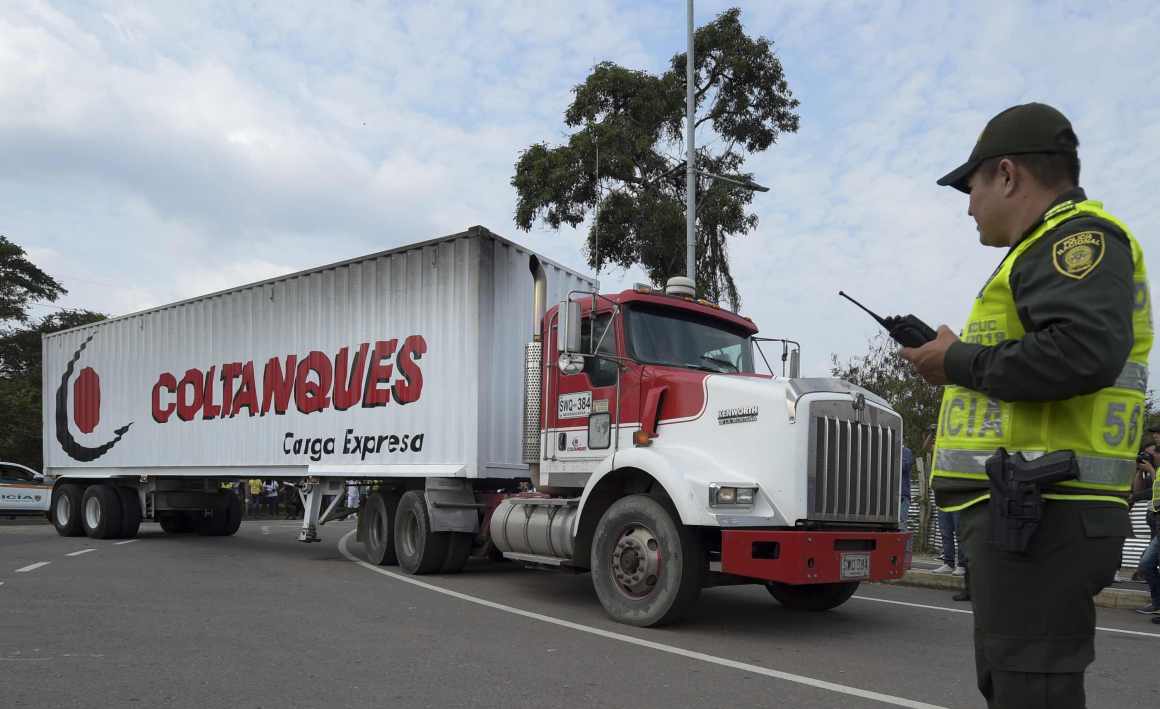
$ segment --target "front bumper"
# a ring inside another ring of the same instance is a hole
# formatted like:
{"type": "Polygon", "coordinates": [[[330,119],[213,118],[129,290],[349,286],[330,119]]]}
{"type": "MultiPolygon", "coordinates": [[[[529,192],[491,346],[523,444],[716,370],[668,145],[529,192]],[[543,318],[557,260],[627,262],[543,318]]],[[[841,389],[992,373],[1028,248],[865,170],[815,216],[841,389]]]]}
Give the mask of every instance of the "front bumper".
{"type": "Polygon", "coordinates": [[[901,578],[911,564],[910,539],[912,535],[907,532],[881,532],[730,529],[722,531],[721,571],[732,575],[791,584],[810,584],[861,581],[881,581],[901,578]]]}

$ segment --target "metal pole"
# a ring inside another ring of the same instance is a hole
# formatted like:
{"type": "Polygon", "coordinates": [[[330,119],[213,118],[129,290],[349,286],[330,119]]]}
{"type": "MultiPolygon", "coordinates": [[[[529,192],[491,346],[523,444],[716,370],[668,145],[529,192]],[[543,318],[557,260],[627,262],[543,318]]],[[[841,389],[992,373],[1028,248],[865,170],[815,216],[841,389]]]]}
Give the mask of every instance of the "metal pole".
{"type": "Polygon", "coordinates": [[[695,148],[694,128],[695,112],[694,89],[694,43],[693,0],[688,0],[687,55],[687,68],[686,75],[687,87],[686,106],[687,118],[686,122],[687,142],[686,174],[687,190],[686,242],[687,276],[695,283],[695,233],[696,201],[695,192],[696,184],[694,152],[695,148]]]}
{"type": "Polygon", "coordinates": [[[601,193],[599,151],[598,137],[594,132],[595,154],[596,196],[594,233],[595,239],[595,258],[596,262],[595,275],[595,292],[600,293],[599,277],[600,273],[599,242],[599,225],[601,193]]]}

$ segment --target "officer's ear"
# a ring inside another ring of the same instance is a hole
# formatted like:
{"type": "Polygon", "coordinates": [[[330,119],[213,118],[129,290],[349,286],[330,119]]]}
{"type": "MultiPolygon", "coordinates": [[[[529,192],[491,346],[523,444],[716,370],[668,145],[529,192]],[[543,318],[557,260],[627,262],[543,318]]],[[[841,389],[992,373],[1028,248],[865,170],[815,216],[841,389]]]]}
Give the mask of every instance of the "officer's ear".
{"type": "Polygon", "coordinates": [[[998,181],[1002,196],[1007,197],[1013,196],[1019,187],[1021,182],[1027,178],[1012,159],[1004,156],[999,162],[996,168],[994,180],[998,181]]]}

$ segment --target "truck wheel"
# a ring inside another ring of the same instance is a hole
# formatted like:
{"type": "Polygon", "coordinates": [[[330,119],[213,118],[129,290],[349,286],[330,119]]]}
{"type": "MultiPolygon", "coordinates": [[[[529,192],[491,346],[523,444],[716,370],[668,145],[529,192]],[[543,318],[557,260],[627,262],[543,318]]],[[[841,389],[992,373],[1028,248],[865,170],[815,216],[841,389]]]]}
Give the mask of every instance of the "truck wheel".
{"type": "Polygon", "coordinates": [[[122,509],[122,522],[119,537],[129,539],[136,537],[141,523],[141,511],[137,489],[121,486],[114,487],[120,498],[122,509]]]}
{"type": "Polygon", "coordinates": [[[446,558],[449,540],[447,533],[432,533],[424,493],[417,490],[406,491],[400,500],[394,522],[394,545],[400,568],[408,574],[425,574],[435,572],[441,568],[446,558]]]}
{"type": "Polygon", "coordinates": [[[696,602],[700,593],[705,565],[704,549],[696,532],[680,524],[675,511],[650,496],[637,494],[625,497],[615,502],[604,514],[596,527],[591,554],[591,571],[595,590],[606,612],[616,621],[642,627],[656,626],[677,621],[696,602]]]}
{"type": "Polygon", "coordinates": [[[86,489],[82,499],[82,525],[87,536],[94,539],[104,539],[115,538],[121,534],[123,516],[122,505],[120,496],[113,484],[101,483],[91,485],[86,489]]]}
{"type": "Polygon", "coordinates": [[[223,536],[232,536],[236,534],[239,529],[243,515],[242,503],[236,494],[230,493],[226,513],[226,520],[223,531],[223,536]]]}
{"type": "Polygon", "coordinates": [[[464,567],[470,555],[475,536],[471,533],[452,532],[447,534],[448,538],[448,545],[446,557],[439,569],[439,573],[459,573],[464,567]]]}
{"type": "Polygon", "coordinates": [[[84,491],[81,486],[71,483],[67,483],[58,486],[52,491],[50,517],[56,530],[60,536],[69,537],[84,536],[84,531],[81,521],[81,503],[84,491]]]}
{"type": "Polygon", "coordinates": [[[204,536],[230,536],[236,533],[240,526],[241,514],[241,506],[237,496],[231,493],[226,493],[216,506],[210,509],[208,515],[194,519],[194,525],[198,534],[204,536]]]}
{"type": "Polygon", "coordinates": [[[367,560],[375,565],[396,565],[398,561],[395,550],[393,522],[398,508],[399,499],[395,494],[375,492],[368,497],[360,514],[359,523],[364,525],[364,549],[367,560]]]}
{"type": "Polygon", "coordinates": [[[784,607],[795,610],[818,611],[830,610],[849,600],[859,587],[859,582],[795,585],[775,582],[765,584],[770,594],[784,607]]]}
{"type": "Polygon", "coordinates": [[[191,513],[183,511],[172,511],[159,514],[157,519],[162,529],[168,534],[182,534],[189,533],[195,530],[198,520],[191,513]]]}

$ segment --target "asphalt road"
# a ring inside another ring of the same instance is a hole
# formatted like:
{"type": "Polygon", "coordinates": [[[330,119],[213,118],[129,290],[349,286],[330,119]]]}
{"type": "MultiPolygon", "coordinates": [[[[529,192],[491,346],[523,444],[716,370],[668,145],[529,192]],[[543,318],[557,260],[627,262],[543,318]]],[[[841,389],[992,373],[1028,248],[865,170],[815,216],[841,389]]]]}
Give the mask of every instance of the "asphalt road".
{"type": "MultiPolygon", "coordinates": [[[[143,524],[140,537],[131,543],[59,538],[49,525],[0,526],[0,707],[440,707],[787,707],[983,707],[974,685],[970,614],[945,592],[869,584],[842,608],[819,614],[786,611],[759,586],[709,589],[692,617],[675,628],[644,630],[616,624],[606,619],[587,577],[528,570],[513,564],[474,562],[460,575],[413,578],[351,560],[362,548],[339,543],[352,524],[326,525],[323,544],[300,545],[292,522],[254,521],[230,539],[164,535],[155,524],[143,524]]],[[[1128,610],[1098,608],[1097,662],[1087,671],[1088,705],[1094,709],[1155,706],[1160,692],[1160,631],[1128,610]]]]}

